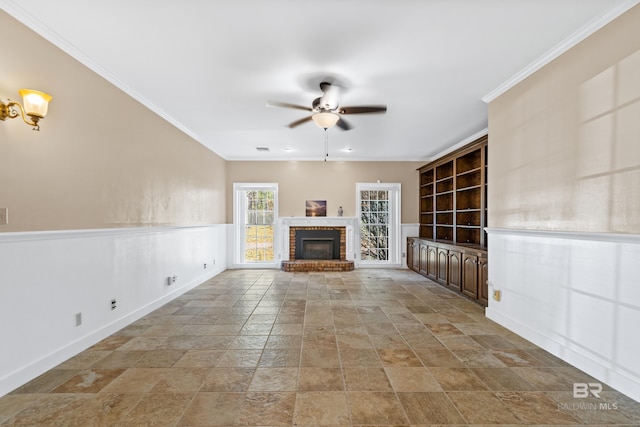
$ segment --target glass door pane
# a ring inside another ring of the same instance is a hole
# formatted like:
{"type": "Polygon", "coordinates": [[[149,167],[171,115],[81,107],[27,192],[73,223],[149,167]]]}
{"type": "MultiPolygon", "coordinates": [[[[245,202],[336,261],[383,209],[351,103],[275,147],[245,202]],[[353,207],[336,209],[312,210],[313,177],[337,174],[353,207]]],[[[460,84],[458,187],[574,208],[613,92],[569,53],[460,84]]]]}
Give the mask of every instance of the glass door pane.
{"type": "Polygon", "coordinates": [[[246,208],[244,236],[244,261],[249,263],[256,262],[273,262],[275,258],[274,253],[274,226],[275,216],[274,212],[275,202],[275,191],[268,191],[253,190],[245,192],[246,200],[246,208]]]}
{"type": "Polygon", "coordinates": [[[389,191],[367,190],[360,192],[360,230],[361,260],[366,261],[389,261],[389,220],[390,216],[389,209],[389,191]]]}

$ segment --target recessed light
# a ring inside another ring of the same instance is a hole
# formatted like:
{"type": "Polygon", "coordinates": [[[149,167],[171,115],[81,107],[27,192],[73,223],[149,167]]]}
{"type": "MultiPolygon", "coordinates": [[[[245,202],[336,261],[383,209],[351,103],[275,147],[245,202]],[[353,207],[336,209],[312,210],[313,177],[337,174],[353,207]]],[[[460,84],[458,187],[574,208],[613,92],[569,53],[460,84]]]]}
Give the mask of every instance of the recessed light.
{"type": "Polygon", "coordinates": [[[256,147],[257,152],[258,151],[265,152],[270,151],[269,147],[256,147]]]}
{"type": "Polygon", "coordinates": [[[352,148],[351,147],[347,147],[345,148],[341,151],[348,152],[352,152],[352,148]]]}
{"type": "Polygon", "coordinates": [[[290,152],[294,151],[294,149],[289,147],[287,147],[282,150],[286,152],[290,152]]]}

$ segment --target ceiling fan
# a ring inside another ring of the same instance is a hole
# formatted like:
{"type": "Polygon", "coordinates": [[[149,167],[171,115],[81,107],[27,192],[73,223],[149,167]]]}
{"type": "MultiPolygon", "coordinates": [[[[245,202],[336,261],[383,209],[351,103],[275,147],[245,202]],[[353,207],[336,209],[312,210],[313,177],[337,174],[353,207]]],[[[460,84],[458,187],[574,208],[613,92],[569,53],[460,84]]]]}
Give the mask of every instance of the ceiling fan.
{"type": "Polygon", "coordinates": [[[289,128],[293,128],[309,121],[313,121],[320,127],[326,130],[336,125],[341,129],[346,131],[354,128],[341,116],[349,114],[362,114],[385,113],[387,109],[386,105],[374,105],[343,107],[339,105],[339,99],[340,86],[338,86],[326,81],[322,81],[319,85],[323,95],[313,100],[311,107],[307,107],[289,103],[273,101],[268,101],[267,106],[279,107],[296,109],[308,111],[312,113],[311,115],[293,122],[288,125],[289,128]]]}

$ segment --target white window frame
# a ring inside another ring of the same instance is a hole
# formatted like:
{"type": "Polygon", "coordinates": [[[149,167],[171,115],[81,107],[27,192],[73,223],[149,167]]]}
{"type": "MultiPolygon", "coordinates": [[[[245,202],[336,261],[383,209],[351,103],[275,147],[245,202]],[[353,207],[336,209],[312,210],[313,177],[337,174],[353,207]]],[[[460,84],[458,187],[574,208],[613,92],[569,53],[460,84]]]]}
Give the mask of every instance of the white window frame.
{"type": "Polygon", "coordinates": [[[233,183],[233,257],[232,264],[234,267],[249,268],[279,268],[279,263],[278,256],[279,252],[278,201],[278,183],[233,183]],[[273,191],[274,193],[274,251],[274,262],[245,262],[244,257],[245,221],[247,211],[245,192],[254,191],[273,191]]]}
{"type": "Polygon", "coordinates": [[[361,267],[402,267],[401,220],[401,183],[356,183],[356,198],[357,214],[356,241],[354,250],[358,266],[361,267]],[[361,219],[361,200],[360,195],[361,191],[389,191],[389,259],[385,261],[362,260],[361,257],[360,225],[361,219]]]}

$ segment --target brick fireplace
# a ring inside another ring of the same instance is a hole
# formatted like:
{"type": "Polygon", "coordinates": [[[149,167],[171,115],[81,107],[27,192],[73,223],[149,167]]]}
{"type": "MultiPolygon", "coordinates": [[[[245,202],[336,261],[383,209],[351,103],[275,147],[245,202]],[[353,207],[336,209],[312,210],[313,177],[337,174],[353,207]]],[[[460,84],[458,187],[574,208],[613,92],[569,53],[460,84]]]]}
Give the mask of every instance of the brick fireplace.
{"type": "Polygon", "coordinates": [[[288,260],[282,260],[282,269],[289,272],[330,271],[353,271],[355,262],[348,260],[348,229],[347,225],[334,224],[313,224],[316,220],[307,219],[297,221],[306,223],[298,225],[289,219],[288,223],[283,224],[285,229],[286,246],[288,246],[288,260]]]}

